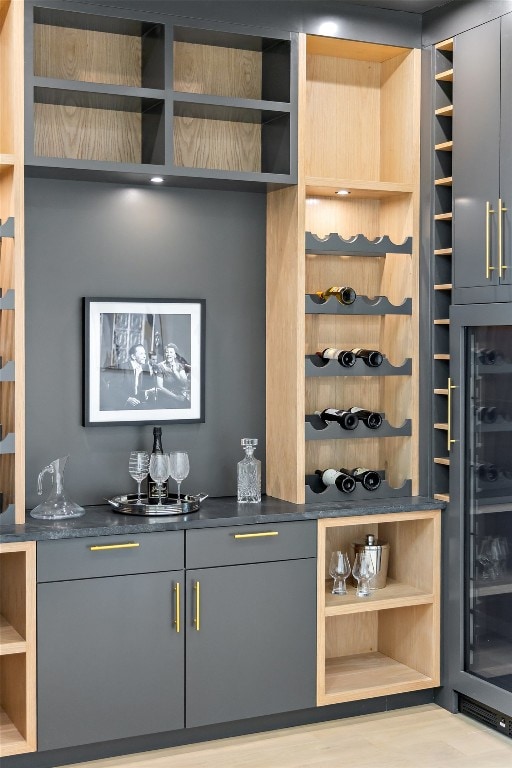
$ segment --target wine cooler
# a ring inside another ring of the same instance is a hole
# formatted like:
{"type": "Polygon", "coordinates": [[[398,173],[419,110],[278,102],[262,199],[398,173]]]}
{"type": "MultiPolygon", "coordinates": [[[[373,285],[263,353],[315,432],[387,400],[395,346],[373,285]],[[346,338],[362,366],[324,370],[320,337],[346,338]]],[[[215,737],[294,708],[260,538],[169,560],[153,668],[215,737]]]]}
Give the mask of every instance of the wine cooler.
{"type": "Polygon", "coordinates": [[[506,304],[452,306],[450,314],[450,378],[448,382],[447,413],[447,448],[450,464],[450,501],[446,514],[444,568],[446,670],[450,688],[463,699],[468,697],[507,716],[512,716],[512,308],[506,304]]]}

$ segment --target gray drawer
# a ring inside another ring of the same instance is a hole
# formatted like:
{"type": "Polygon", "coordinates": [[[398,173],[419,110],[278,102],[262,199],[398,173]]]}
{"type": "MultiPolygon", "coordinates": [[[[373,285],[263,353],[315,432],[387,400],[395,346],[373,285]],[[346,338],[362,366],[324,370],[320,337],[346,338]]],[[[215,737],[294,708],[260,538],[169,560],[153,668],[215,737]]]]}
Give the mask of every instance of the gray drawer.
{"type": "Polygon", "coordinates": [[[303,558],[316,557],[316,521],[300,521],[274,524],[270,523],[241,526],[186,530],[186,568],[198,568],[303,558]]]}
{"type": "Polygon", "coordinates": [[[106,536],[37,542],[37,581],[46,582],[161,571],[180,570],[184,568],[184,536],[182,531],[142,534],[106,536]]]}

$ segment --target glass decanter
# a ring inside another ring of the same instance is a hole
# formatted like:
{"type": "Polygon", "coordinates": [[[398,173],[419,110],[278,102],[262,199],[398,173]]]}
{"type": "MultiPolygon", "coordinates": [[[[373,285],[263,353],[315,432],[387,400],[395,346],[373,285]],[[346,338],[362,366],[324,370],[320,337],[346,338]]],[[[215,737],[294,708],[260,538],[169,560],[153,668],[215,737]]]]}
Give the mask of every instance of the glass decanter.
{"type": "Polygon", "coordinates": [[[78,517],[85,514],[85,509],[67,498],[64,489],[63,479],[64,471],[68,456],[53,461],[40,472],[38,478],[38,495],[42,495],[42,478],[47,473],[52,476],[52,488],[47,499],[32,510],[29,514],[34,518],[51,520],[78,517]]]}
{"type": "Polygon", "coordinates": [[[256,503],[261,501],[261,462],[254,456],[254,452],[259,440],[252,438],[241,438],[241,444],[245,452],[245,457],[237,464],[237,496],[238,502],[247,503],[256,503]]]}

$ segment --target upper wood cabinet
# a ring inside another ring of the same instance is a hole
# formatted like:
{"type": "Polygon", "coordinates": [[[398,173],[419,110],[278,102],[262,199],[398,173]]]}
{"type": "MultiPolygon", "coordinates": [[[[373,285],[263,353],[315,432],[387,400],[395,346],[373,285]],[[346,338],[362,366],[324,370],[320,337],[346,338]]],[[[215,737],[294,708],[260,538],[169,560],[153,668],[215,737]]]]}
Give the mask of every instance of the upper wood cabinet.
{"type": "Polygon", "coordinates": [[[147,13],[140,20],[122,10],[108,11],[97,6],[91,14],[72,3],[31,3],[27,3],[27,31],[33,56],[28,62],[27,83],[30,116],[27,137],[27,163],[37,174],[82,177],[101,174],[121,180],[119,173],[130,174],[129,181],[147,182],[154,175],[162,176],[167,184],[245,187],[250,184],[295,183],[296,176],[296,35],[265,30],[237,31],[231,24],[228,32],[220,25],[176,22],[167,16],[147,13]]]}
{"type": "Polygon", "coordinates": [[[294,502],[401,496],[418,492],[418,345],[419,161],[420,51],[411,49],[302,35],[299,56],[299,186],[268,193],[267,260],[267,493],[294,502]],[[355,405],[384,413],[387,426],[380,433],[358,428],[350,433],[336,427],[312,432],[312,415],[329,407],[344,409],[355,405]],[[378,492],[365,492],[360,488],[351,496],[321,484],[315,470],[363,467],[379,470],[384,480],[378,492]],[[317,353],[328,347],[349,350],[356,347],[380,350],[386,358],[381,368],[369,369],[361,360],[349,371],[332,360],[324,366],[317,353]],[[353,287],[359,299],[350,307],[341,307],[333,297],[321,308],[314,294],[335,285],[353,287]]]}

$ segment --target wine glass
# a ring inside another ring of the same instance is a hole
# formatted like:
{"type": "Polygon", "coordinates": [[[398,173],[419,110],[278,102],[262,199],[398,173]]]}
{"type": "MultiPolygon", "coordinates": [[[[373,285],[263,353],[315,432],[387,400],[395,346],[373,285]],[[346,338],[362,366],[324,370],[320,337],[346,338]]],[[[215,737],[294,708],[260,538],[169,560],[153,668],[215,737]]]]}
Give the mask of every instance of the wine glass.
{"type": "Polygon", "coordinates": [[[331,555],[329,570],[329,573],[334,580],[332,590],[332,594],[339,595],[347,594],[346,583],[346,579],[351,571],[350,563],[347,554],[341,551],[334,551],[331,555]]]}
{"type": "Polygon", "coordinates": [[[136,503],[141,504],[142,503],[141,494],[141,482],[147,477],[149,470],[149,454],[145,451],[131,451],[129,459],[129,474],[138,484],[137,498],[136,503]]]}
{"type": "Polygon", "coordinates": [[[358,581],[356,592],[357,597],[365,597],[370,596],[370,581],[376,572],[372,557],[370,553],[365,551],[361,551],[356,553],[352,571],[353,576],[358,581]]]}
{"type": "Polygon", "coordinates": [[[162,495],[163,483],[168,479],[170,472],[170,468],[169,455],[164,453],[156,453],[151,455],[149,469],[151,476],[157,485],[158,489],[158,502],[157,506],[162,507],[162,495]]]}
{"type": "Polygon", "coordinates": [[[181,505],[181,499],[180,492],[181,482],[189,475],[189,461],[188,454],[184,451],[173,451],[169,453],[170,463],[170,475],[177,483],[177,503],[181,505]]]}

